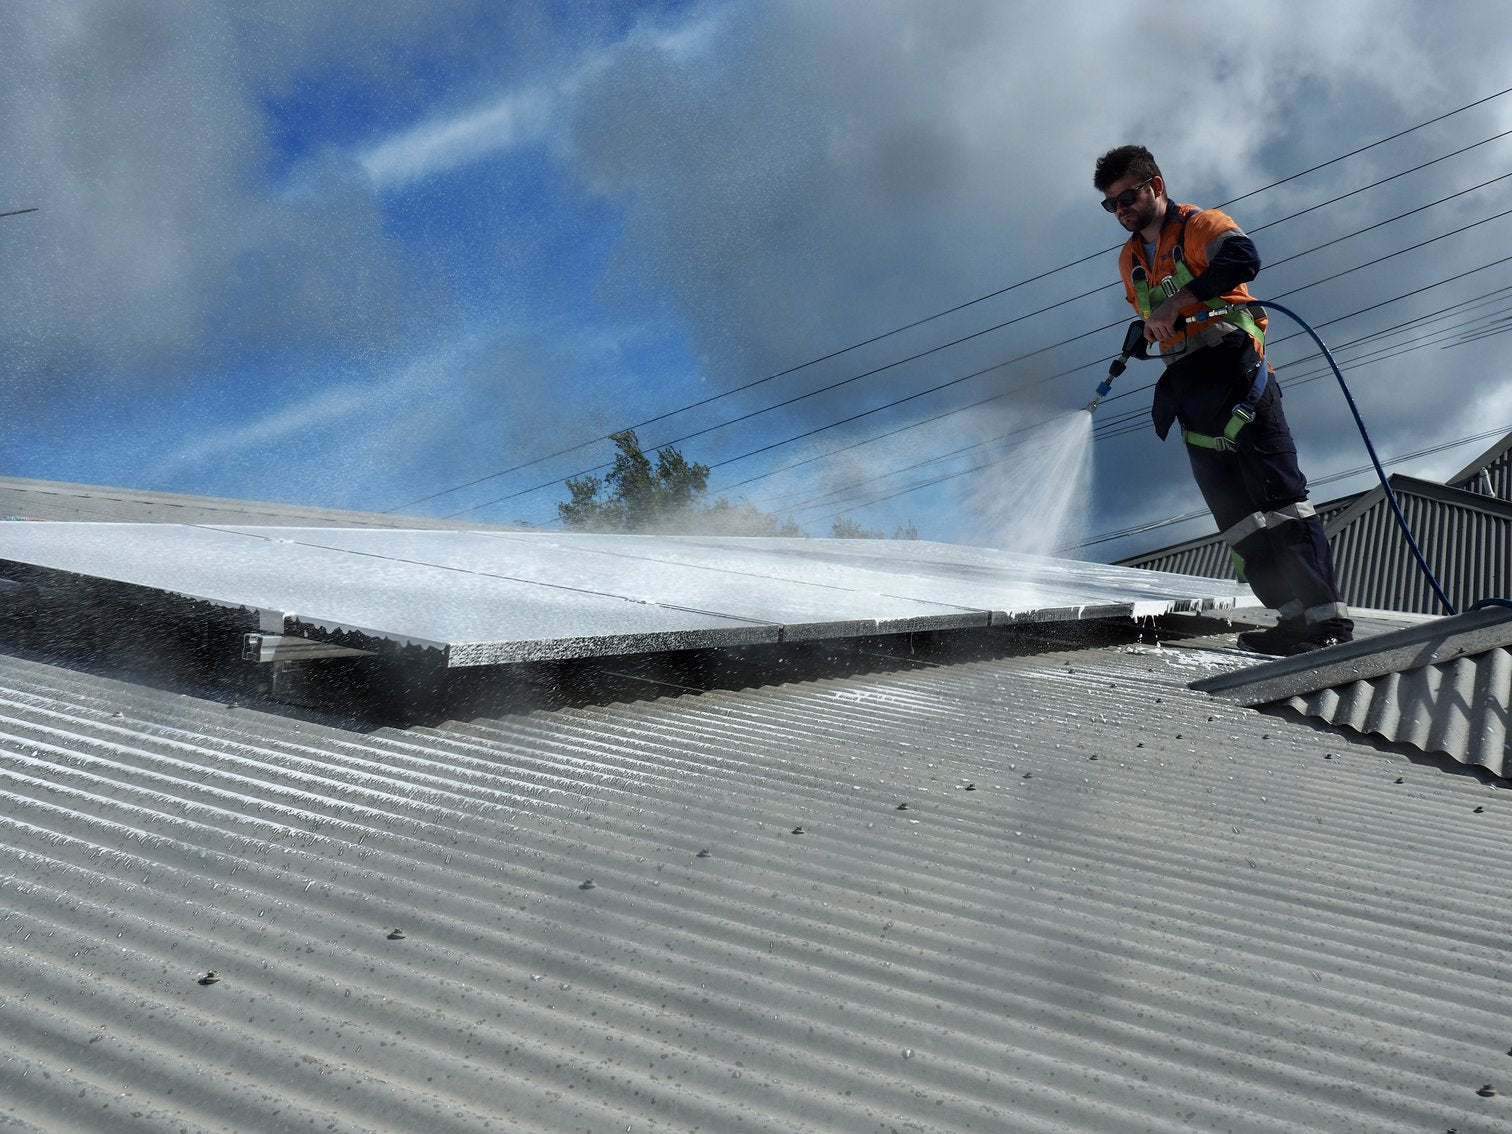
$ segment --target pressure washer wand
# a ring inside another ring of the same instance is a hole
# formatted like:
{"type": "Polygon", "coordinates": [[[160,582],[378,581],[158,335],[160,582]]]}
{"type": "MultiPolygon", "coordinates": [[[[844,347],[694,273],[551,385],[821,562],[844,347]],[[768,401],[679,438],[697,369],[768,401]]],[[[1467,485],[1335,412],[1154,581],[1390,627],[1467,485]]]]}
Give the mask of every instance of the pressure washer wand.
{"type": "Polygon", "coordinates": [[[1130,358],[1146,358],[1148,345],[1144,337],[1145,324],[1143,320],[1137,319],[1130,323],[1126,331],[1120,354],[1110,365],[1108,376],[1096,389],[1096,395],[1085,408],[1088,413],[1093,413],[1111,390],[1112,382],[1124,372],[1130,358]]]}

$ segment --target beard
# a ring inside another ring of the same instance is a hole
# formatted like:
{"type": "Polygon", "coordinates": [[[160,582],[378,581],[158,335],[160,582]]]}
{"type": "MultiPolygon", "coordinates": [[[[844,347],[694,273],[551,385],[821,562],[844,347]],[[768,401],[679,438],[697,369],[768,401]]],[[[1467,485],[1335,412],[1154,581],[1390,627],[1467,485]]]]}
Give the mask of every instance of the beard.
{"type": "Polygon", "coordinates": [[[1152,193],[1149,200],[1127,212],[1120,210],[1119,219],[1121,224],[1129,233],[1138,232],[1150,226],[1156,218],[1158,212],[1156,199],[1152,193]]]}

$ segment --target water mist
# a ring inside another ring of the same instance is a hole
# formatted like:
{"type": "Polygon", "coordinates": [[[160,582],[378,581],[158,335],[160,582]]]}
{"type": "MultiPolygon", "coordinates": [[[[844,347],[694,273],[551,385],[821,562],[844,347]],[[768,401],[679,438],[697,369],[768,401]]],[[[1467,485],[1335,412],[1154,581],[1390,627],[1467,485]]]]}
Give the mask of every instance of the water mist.
{"type": "Polygon", "coordinates": [[[975,478],[968,502],[975,528],[971,542],[1027,555],[1081,558],[1076,546],[1090,534],[1093,414],[1079,409],[1022,432],[1003,443],[1012,447],[975,478]]]}

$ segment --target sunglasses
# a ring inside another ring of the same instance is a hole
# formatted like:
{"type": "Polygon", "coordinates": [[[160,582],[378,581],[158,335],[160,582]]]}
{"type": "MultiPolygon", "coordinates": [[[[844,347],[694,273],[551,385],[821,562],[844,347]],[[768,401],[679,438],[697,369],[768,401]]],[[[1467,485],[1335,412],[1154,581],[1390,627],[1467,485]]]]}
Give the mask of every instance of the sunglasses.
{"type": "Polygon", "coordinates": [[[1138,184],[1123,191],[1115,197],[1103,199],[1100,203],[1102,208],[1107,212],[1112,213],[1118,209],[1131,205],[1136,199],[1141,189],[1153,182],[1153,176],[1138,184]]]}

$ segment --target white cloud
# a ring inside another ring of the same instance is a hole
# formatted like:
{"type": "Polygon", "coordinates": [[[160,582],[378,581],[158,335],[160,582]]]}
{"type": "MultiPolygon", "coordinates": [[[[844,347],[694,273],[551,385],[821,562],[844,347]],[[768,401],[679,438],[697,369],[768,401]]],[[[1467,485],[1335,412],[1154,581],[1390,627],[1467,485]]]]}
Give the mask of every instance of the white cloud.
{"type": "Polygon", "coordinates": [[[211,461],[237,461],[246,453],[263,450],[272,461],[279,446],[289,438],[307,434],[320,427],[339,425],[371,400],[371,390],[356,386],[343,386],[326,389],[297,404],[279,408],[255,421],[229,428],[215,429],[162,456],[151,475],[155,479],[171,479],[187,466],[195,466],[211,461]]]}
{"type": "Polygon", "coordinates": [[[577,55],[557,77],[496,97],[461,114],[440,115],[359,149],[356,159],[379,188],[404,185],[447,172],[551,136],[561,125],[556,119],[583,83],[613,64],[616,55],[625,50],[645,50],[689,65],[709,56],[727,19],[725,9],[719,8],[667,26],[653,22],[638,22],[619,43],[593,44],[577,55]]]}
{"type": "Polygon", "coordinates": [[[360,151],[358,161],[379,188],[404,185],[538,139],[548,134],[554,100],[546,90],[515,92],[462,116],[439,120],[414,127],[360,151]]]}
{"type": "MultiPolygon", "coordinates": [[[[1045,271],[1119,240],[1089,185],[1095,155],[1126,140],[1150,144],[1183,198],[1211,205],[1490,92],[1505,64],[1499,3],[1426,6],[1402,0],[1254,5],[1240,41],[1224,19],[1165,21],[1151,9],[1108,0],[1050,8],[991,0],[779,0],[653,5],[638,23],[617,5],[298,1],[235,8],[175,0],[144,7],[89,0],[0,9],[0,95],[13,110],[0,125],[0,205],[41,204],[43,213],[2,223],[0,369],[14,436],[41,406],[62,420],[147,386],[192,390],[210,372],[254,383],[265,358],[286,392],[299,374],[318,384],[308,395],[247,394],[255,424],[205,422],[205,440],[173,447],[174,468],[214,463],[214,443],[242,455],[342,423],[344,445],[307,448],[301,459],[350,462],[354,478],[392,438],[380,414],[357,405],[353,371],[393,372],[468,317],[509,338],[507,356],[466,364],[460,407],[386,394],[424,426],[401,457],[429,489],[679,404],[664,356],[637,372],[631,350],[594,366],[581,360],[642,323],[703,361],[704,394],[731,387],[1045,271]],[[481,177],[452,176],[533,147],[557,165],[529,187],[528,209],[480,207],[481,177]],[[474,259],[425,246],[397,188],[424,182],[432,226],[456,213],[474,259]],[[521,451],[492,460],[490,446],[504,428],[521,451]],[[1156,49],[1176,62],[1151,70],[1156,49]]],[[[1128,317],[1114,293],[1072,298],[1113,279],[1111,254],[923,328],[766,386],[716,410],[751,408],[1047,306],[1053,311],[831,394],[698,441],[688,455],[711,461],[1128,317]]],[[[1503,412],[1497,391],[1512,336],[1372,367],[1353,382],[1381,447],[1409,452],[1460,426],[1444,405],[1503,412]]],[[[1233,209],[1248,227],[1512,124],[1512,109],[1487,110],[1233,209]]],[[[997,392],[1020,421],[1084,403],[1100,374],[1060,372],[1113,349],[1113,334],[1042,353],[961,388],[962,401],[997,392]]],[[[1304,292],[1298,301],[1317,323],[1486,260],[1507,230],[1488,226],[1477,240],[1436,244],[1432,254],[1304,292]]],[[[1143,435],[1099,467],[1099,505],[1112,515],[1190,493],[1179,451],[1143,435]]],[[[1429,235],[1436,212],[1262,275],[1265,291],[1299,284],[1429,235]]],[[[1344,464],[1337,392],[1318,382],[1287,400],[1303,444],[1344,464]]],[[[1449,162],[1399,185],[1402,202],[1352,197],[1353,228],[1488,176],[1449,162]]],[[[1323,213],[1259,237],[1269,263],[1340,232],[1323,213]]],[[[941,399],[913,403],[881,429],[946,408],[941,399]]],[[[1505,153],[1487,146],[1478,159],[1505,169],[1505,153]]],[[[1369,334],[1357,319],[1337,335],[1369,334]]]]}

